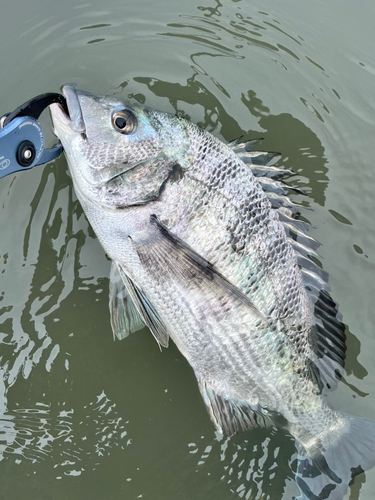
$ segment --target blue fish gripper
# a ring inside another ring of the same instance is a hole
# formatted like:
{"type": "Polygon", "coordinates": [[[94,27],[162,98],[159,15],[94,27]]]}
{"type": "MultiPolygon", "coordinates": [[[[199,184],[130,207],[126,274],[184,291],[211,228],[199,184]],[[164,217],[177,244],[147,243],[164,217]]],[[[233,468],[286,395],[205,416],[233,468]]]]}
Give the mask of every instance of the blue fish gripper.
{"type": "Polygon", "coordinates": [[[61,94],[51,93],[47,93],[38,96],[24,103],[11,113],[4,115],[0,120],[0,178],[15,172],[22,170],[27,170],[39,165],[49,162],[56,158],[62,153],[63,148],[60,142],[52,148],[45,149],[45,143],[44,134],[41,126],[37,120],[42,112],[52,103],[59,103],[67,113],[67,109],[65,99],[61,94]]]}

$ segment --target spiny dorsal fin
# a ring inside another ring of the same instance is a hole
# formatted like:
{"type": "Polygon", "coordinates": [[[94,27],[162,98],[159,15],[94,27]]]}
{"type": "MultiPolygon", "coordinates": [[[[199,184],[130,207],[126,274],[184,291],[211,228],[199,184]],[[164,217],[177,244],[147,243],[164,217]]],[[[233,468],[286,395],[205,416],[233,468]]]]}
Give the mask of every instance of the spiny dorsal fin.
{"type": "Polygon", "coordinates": [[[254,151],[252,148],[263,140],[263,138],[257,138],[245,142],[239,143],[238,140],[233,141],[227,145],[229,146],[236,155],[240,157],[244,163],[249,163],[254,165],[265,166],[269,166],[277,161],[278,158],[280,158],[281,154],[277,152],[254,151]]]}
{"type": "Polygon", "coordinates": [[[269,199],[272,207],[278,213],[279,219],[283,224],[289,241],[293,246],[302,275],[306,290],[311,300],[314,313],[314,324],[310,333],[314,356],[311,367],[311,375],[320,385],[330,389],[337,385],[338,378],[342,375],[345,357],[345,326],[341,321],[337,306],[329,294],[328,275],[317,263],[319,258],[315,250],[321,245],[307,234],[309,227],[307,223],[297,219],[300,213],[308,208],[296,204],[289,198],[288,193],[292,190],[305,194],[298,189],[291,188],[279,180],[289,176],[294,175],[292,171],[269,165],[277,157],[277,153],[253,152],[252,147],[260,141],[250,141],[246,143],[237,144],[231,143],[230,147],[249,167],[269,199]]]}
{"type": "Polygon", "coordinates": [[[228,142],[228,147],[236,151],[244,147],[249,149],[244,149],[248,151],[255,145],[260,143],[265,138],[258,138],[252,139],[246,142],[240,142],[243,138],[243,136],[240,136],[240,137],[233,140],[229,143],[228,142]]]}

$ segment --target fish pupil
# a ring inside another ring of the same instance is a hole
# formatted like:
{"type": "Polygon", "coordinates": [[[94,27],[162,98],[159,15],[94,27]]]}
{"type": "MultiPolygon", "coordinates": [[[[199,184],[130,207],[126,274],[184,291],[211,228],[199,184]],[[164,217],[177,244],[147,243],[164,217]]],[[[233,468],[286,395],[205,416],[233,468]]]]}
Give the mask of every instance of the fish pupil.
{"type": "Polygon", "coordinates": [[[125,119],[121,117],[117,117],[115,121],[115,123],[116,127],[120,129],[124,129],[126,126],[126,121],[125,119]]]}

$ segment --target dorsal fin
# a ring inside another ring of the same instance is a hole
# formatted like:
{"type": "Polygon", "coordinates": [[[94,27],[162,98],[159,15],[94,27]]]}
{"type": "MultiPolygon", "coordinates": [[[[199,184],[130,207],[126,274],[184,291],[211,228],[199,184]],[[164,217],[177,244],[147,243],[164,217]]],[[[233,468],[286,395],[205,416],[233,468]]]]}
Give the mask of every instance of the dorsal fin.
{"type": "Polygon", "coordinates": [[[233,140],[228,144],[228,148],[229,147],[235,151],[236,153],[244,146],[250,149],[244,149],[246,150],[250,150],[255,145],[260,143],[265,138],[257,138],[244,142],[240,143],[244,136],[240,136],[240,137],[233,140]]]}
{"type": "Polygon", "coordinates": [[[345,343],[345,326],[342,322],[337,305],[329,295],[328,275],[318,264],[319,260],[316,251],[320,244],[307,234],[309,227],[308,223],[298,220],[299,213],[310,209],[296,204],[289,197],[290,191],[295,191],[305,194],[298,189],[292,188],[279,180],[294,175],[292,171],[271,165],[279,154],[252,151],[252,147],[260,141],[253,140],[238,144],[233,142],[229,145],[239,158],[247,164],[266,194],[284,226],[289,241],[294,248],[302,275],[306,290],[311,300],[314,313],[314,324],[311,331],[311,343],[314,353],[314,357],[311,367],[311,375],[321,386],[330,389],[334,388],[343,372],[346,348],[345,343]]]}

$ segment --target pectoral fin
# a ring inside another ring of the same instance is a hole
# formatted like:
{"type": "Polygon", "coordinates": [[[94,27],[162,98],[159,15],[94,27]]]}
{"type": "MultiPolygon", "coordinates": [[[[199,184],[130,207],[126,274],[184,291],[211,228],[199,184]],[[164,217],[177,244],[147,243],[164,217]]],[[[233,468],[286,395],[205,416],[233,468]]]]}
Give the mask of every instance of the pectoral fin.
{"type": "Polygon", "coordinates": [[[165,276],[165,280],[169,277],[180,282],[188,289],[194,289],[208,300],[212,300],[216,303],[223,297],[229,298],[240,307],[245,306],[248,313],[253,319],[253,324],[256,328],[261,325],[268,326],[268,320],[257,308],[246,295],[241,292],[236,286],[231,283],[209,262],[197,253],[191,247],[175,236],[159,222],[156,216],[152,215],[150,219],[156,230],[149,242],[133,243],[141,261],[145,267],[152,268],[158,276],[165,276]]]}
{"type": "Polygon", "coordinates": [[[121,276],[117,265],[114,261],[111,266],[110,279],[110,283],[109,304],[111,324],[114,336],[121,340],[126,337],[131,333],[138,331],[145,327],[145,324],[140,315],[132,300],[121,276]]]}

